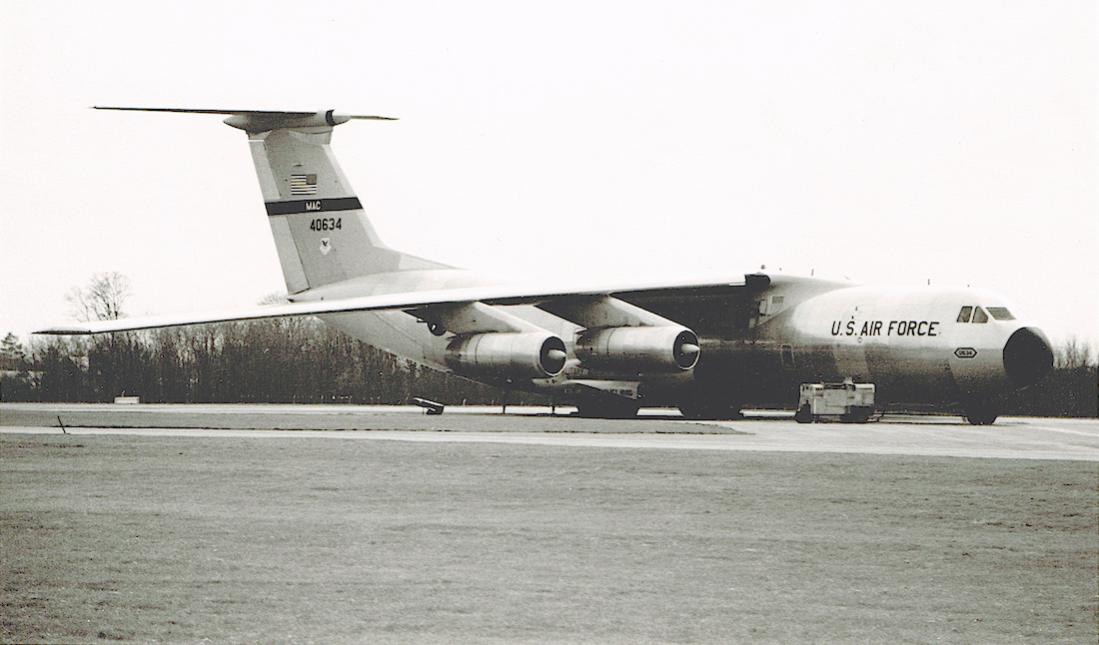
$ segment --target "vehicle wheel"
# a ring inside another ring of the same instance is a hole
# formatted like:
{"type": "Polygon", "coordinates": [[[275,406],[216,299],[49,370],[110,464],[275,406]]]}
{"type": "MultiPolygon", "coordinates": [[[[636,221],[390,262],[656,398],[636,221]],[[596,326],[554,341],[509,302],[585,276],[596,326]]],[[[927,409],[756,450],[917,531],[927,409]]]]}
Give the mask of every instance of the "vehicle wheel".
{"type": "Polygon", "coordinates": [[[623,419],[632,418],[636,416],[640,406],[636,401],[625,399],[621,401],[594,401],[582,402],[577,405],[578,411],[578,416],[585,418],[623,419]]]}
{"type": "Polygon", "coordinates": [[[872,410],[858,408],[853,410],[849,413],[841,416],[841,421],[847,423],[866,423],[872,415],[872,410]]]}
{"type": "Polygon", "coordinates": [[[813,422],[813,416],[809,404],[805,404],[798,409],[794,417],[796,422],[804,424],[813,422]]]}

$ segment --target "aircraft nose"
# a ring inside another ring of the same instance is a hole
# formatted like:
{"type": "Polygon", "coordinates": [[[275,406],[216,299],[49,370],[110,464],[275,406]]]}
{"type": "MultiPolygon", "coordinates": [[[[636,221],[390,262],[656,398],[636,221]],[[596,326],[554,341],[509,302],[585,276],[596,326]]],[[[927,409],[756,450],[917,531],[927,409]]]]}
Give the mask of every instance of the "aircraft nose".
{"type": "Polygon", "coordinates": [[[1010,381],[1017,387],[1025,387],[1036,383],[1043,379],[1053,366],[1053,353],[1050,345],[1044,334],[1037,328],[1024,327],[1015,331],[1006,342],[1003,352],[1004,367],[1010,381]]]}

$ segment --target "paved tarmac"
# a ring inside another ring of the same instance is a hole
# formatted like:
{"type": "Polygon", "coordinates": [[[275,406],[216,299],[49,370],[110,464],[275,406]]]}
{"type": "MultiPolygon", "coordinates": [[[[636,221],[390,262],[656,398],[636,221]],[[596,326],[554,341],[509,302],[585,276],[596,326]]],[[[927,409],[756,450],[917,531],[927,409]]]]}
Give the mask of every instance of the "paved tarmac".
{"type": "Polygon", "coordinates": [[[1099,461],[1099,420],[1005,417],[992,426],[971,426],[959,417],[895,415],[867,424],[820,423],[797,424],[789,413],[768,411],[749,412],[746,419],[734,421],[688,421],[671,410],[646,410],[640,418],[628,420],[581,419],[568,415],[572,408],[559,408],[555,416],[549,408],[511,408],[504,415],[499,407],[448,408],[444,415],[430,416],[413,407],[395,406],[288,405],[204,405],[0,404],[0,433],[60,433],[59,418],[69,434],[121,434],[125,435],[278,438],[304,437],[423,442],[520,444],[604,448],[733,451],[763,451],[936,456],[980,458],[1099,461]]]}
{"type": "Polygon", "coordinates": [[[663,409],[632,420],[588,420],[530,408],[451,408],[438,417],[410,408],[347,406],[2,404],[0,408],[0,581],[0,642],[631,642],[1094,642],[1099,420],[1008,419],[980,428],[950,416],[890,417],[871,424],[796,424],[788,413],[758,412],[735,422],[695,422],[663,409]]]}

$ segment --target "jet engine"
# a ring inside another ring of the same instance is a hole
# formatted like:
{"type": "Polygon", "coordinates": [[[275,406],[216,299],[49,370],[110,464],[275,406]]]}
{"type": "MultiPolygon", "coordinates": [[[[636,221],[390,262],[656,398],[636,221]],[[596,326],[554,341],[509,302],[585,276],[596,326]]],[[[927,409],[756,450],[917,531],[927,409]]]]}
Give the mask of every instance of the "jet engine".
{"type": "Polygon", "coordinates": [[[564,367],[567,356],[565,345],[562,339],[547,332],[495,332],[456,337],[447,345],[446,364],[457,373],[490,377],[537,378],[551,377],[560,373],[564,367]]]}
{"type": "Polygon", "coordinates": [[[619,370],[635,372],[677,371],[690,369],[697,363],[700,351],[699,340],[694,332],[683,326],[665,326],[619,327],[585,330],[578,335],[575,348],[576,355],[585,367],[597,369],[619,370]]]}

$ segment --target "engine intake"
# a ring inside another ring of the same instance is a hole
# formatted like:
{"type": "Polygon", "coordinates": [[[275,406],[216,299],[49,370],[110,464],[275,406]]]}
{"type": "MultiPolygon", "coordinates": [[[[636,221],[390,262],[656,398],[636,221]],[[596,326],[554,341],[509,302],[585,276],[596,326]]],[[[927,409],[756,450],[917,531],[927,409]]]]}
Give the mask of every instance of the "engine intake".
{"type": "Polygon", "coordinates": [[[566,362],[567,355],[564,341],[553,334],[536,332],[511,333],[507,332],[497,332],[455,337],[448,345],[446,353],[446,364],[457,373],[493,377],[522,378],[542,378],[555,376],[561,372],[566,362]]]}
{"type": "Polygon", "coordinates": [[[690,369],[697,363],[700,351],[697,335],[689,329],[679,326],[660,326],[656,327],[621,327],[586,330],[578,335],[575,348],[576,355],[584,366],[589,368],[615,370],[627,370],[632,372],[661,371],[678,371],[690,369]]]}

